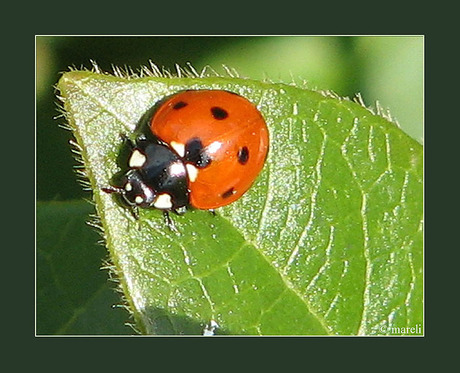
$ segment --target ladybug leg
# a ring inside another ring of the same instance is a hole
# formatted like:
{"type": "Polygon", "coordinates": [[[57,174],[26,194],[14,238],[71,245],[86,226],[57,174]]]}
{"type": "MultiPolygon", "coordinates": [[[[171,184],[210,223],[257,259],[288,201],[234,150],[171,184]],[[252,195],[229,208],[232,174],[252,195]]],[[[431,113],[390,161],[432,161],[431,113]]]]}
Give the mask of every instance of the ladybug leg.
{"type": "Polygon", "coordinates": [[[144,134],[140,134],[135,140],[133,140],[127,135],[123,133],[120,133],[119,135],[126,149],[127,148],[131,153],[134,149],[139,148],[145,148],[148,144],[149,143],[154,140],[157,141],[157,138],[155,137],[148,139],[144,134]]]}
{"type": "Polygon", "coordinates": [[[139,210],[137,206],[133,206],[130,210],[132,215],[135,220],[139,220],[139,210]]]}
{"type": "Polygon", "coordinates": [[[136,146],[135,142],[124,133],[120,133],[119,136],[127,151],[133,151],[134,148],[136,148],[136,146]]]}
{"type": "Polygon", "coordinates": [[[165,223],[172,232],[178,232],[173,221],[170,217],[169,213],[167,210],[163,210],[163,214],[165,223]]]}
{"type": "Polygon", "coordinates": [[[215,209],[210,209],[208,210],[209,212],[212,216],[216,216],[217,215],[215,211],[215,209]]]}
{"type": "Polygon", "coordinates": [[[186,206],[183,206],[173,210],[174,213],[178,215],[182,215],[186,213],[187,211],[187,210],[186,206]]]}

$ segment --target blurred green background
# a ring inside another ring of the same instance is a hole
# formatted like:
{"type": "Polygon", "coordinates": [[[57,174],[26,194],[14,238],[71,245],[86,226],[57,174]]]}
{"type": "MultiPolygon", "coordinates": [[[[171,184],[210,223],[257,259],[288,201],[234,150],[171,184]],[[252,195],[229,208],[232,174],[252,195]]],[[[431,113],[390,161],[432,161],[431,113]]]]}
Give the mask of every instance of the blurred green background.
{"type": "Polygon", "coordinates": [[[73,169],[75,163],[68,144],[71,134],[58,126],[64,122],[62,118],[54,119],[58,114],[54,86],[63,72],[67,71],[69,66],[91,68],[90,60],[94,60],[105,71],[112,71],[112,66],[129,67],[135,70],[151,61],[172,71],[176,63],[184,67],[189,61],[197,71],[208,65],[223,73],[222,64],[234,68],[243,76],[255,79],[271,78],[271,80],[288,82],[305,80],[311,88],[336,91],[339,95],[352,97],[360,92],[366,105],[374,106],[377,99],[383,108],[388,108],[404,130],[417,141],[422,142],[423,130],[423,84],[424,40],[422,36],[361,37],[290,36],[232,37],[76,37],[36,36],[37,96],[37,197],[38,201],[76,199],[85,195],[77,181],[73,169]]]}

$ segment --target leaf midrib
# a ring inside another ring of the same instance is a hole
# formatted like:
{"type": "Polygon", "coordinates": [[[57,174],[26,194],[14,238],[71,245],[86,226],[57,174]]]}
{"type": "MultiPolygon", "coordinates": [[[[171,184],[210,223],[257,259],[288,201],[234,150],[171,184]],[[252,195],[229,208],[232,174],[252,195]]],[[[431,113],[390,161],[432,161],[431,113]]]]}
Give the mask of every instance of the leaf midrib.
{"type": "MultiPolygon", "coordinates": [[[[252,248],[268,263],[271,269],[277,273],[280,277],[286,289],[291,290],[302,302],[306,307],[309,313],[314,316],[324,329],[327,334],[330,335],[329,329],[325,320],[313,310],[311,305],[295,288],[284,274],[282,274],[269,258],[265,255],[263,251],[258,249],[256,243],[251,239],[245,236],[242,232],[235,228],[234,228],[244,240],[245,242],[249,243],[252,248]]],[[[222,218],[227,221],[230,225],[234,227],[234,223],[225,216],[219,215],[222,218]]],[[[244,245],[241,246],[244,247],[244,245]]]]}

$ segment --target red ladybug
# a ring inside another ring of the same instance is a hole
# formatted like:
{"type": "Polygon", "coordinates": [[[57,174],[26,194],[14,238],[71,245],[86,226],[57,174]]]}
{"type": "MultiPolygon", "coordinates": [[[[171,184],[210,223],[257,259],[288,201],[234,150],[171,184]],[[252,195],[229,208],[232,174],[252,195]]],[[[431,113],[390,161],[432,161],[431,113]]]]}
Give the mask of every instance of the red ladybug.
{"type": "Polygon", "coordinates": [[[151,208],[182,213],[190,206],[199,209],[213,209],[224,206],[240,198],[250,187],[263,167],[267,154],[269,143],[268,129],[261,114],[253,104],[243,97],[231,92],[219,90],[189,90],[174,95],[162,103],[148,120],[148,129],[133,142],[128,141],[130,148],[128,167],[118,186],[103,188],[104,192],[120,194],[125,202],[132,207],[151,208]]]}

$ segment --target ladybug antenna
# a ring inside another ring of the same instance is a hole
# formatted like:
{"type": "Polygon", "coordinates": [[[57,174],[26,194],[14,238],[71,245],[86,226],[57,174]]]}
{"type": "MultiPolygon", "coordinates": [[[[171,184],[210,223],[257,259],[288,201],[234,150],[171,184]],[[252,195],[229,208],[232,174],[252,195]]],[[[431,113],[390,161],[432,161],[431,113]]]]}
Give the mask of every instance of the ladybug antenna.
{"type": "MultiPolygon", "coordinates": [[[[126,192],[127,191],[123,188],[118,187],[110,185],[111,186],[106,187],[102,187],[101,190],[109,194],[115,193],[120,195],[124,195],[126,192]]],[[[129,206],[131,207],[130,211],[132,215],[135,220],[139,220],[139,211],[137,207],[138,206],[129,206]]]]}
{"type": "Polygon", "coordinates": [[[124,194],[125,192],[124,188],[122,188],[114,186],[109,186],[107,187],[103,187],[100,189],[106,193],[111,194],[111,193],[124,194]]]}

